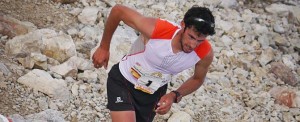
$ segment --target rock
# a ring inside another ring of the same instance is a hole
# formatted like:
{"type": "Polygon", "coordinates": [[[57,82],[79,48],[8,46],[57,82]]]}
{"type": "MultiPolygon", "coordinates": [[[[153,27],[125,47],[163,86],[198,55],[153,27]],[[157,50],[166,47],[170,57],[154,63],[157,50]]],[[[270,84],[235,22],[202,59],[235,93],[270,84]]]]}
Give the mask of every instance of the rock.
{"type": "Polygon", "coordinates": [[[36,68],[46,70],[48,69],[47,61],[47,57],[46,56],[39,53],[31,53],[30,56],[26,56],[25,58],[18,58],[18,60],[22,65],[23,66],[26,68],[33,69],[31,68],[36,68]]]}
{"type": "Polygon", "coordinates": [[[72,38],[68,35],[63,33],[56,36],[46,38],[42,38],[43,45],[41,45],[45,48],[41,49],[41,50],[43,54],[54,59],[55,59],[61,63],[65,61],[71,57],[74,56],[76,56],[76,48],[72,38]]]}
{"type": "Polygon", "coordinates": [[[80,8],[75,8],[69,12],[71,14],[75,16],[79,15],[82,11],[82,9],[80,8]]]}
{"type": "Polygon", "coordinates": [[[300,52],[300,44],[299,43],[295,45],[294,46],[294,50],[296,50],[299,54],[300,52]]]}
{"type": "Polygon", "coordinates": [[[266,7],[265,9],[267,12],[281,16],[287,16],[289,11],[289,7],[287,5],[281,4],[271,4],[271,5],[266,7]]]}
{"type": "Polygon", "coordinates": [[[96,21],[98,12],[99,11],[98,8],[94,7],[85,7],[82,11],[78,16],[78,20],[82,23],[85,24],[94,25],[96,21]]]}
{"type": "Polygon", "coordinates": [[[1,72],[5,75],[7,76],[8,75],[11,73],[10,71],[5,64],[1,63],[0,64],[0,72],[1,72]]]}
{"type": "Polygon", "coordinates": [[[74,77],[77,75],[78,70],[83,70],[81,71],[94,69],[92,62],[89,61],[85,59],[74,56],[70,58],[68,58],[70,59],[65,62],[61,64],[56,66],[53,66],[49,69],[52,71],[56,73],[65,77],[69,76],[74,77]]]}
{"type": "Polygon", "coordinates": [[[38,101],[39,108],[41,108],[43,110],[49,109],[48,108],[47,98],[40,98],[36,101],[38,101]]]}
{"type": "Polygon", "coordinates": [[[278,104],[282,104],[289,107],[297,107],[297,102],[296,104],[295,98],[297,97],[295,91],[290,90],[286,88],[280,87],[274,87],[268,92],[272,95],[271,96],[275,98],[275,100],[278,104]]]}
{"type": "Polygon", "coordinates": [[[82,58],[74,56],[72,57],[67,61],[70,63],[76,64],[77,69],[80,70],[84,71],[85,70],[90,70],[94,69],[94,66],[92,62],[90,61],[92,60],[89,60],[82,58]]]}
{"type": "Polygon", "coordinates": [[[290,9],[291,14],[290,15],[292,16],[289,17],[289,21],[293,21],[291,22],[297,25],[300,25],[300,7],[298,6],[291,6],[290,9]]]}
{"type": "Polygon", "coordinates": [[[50,67],[50,71],[52,71],[64,77],[69,77],[67,76],[74,77],[75,77],[77,73],[78,72],[76,63],[75,62],[71,62],[67,61],[68,62],[65,62],[59,65],[50,67]]]}
{"type": "Polygon", "coordinates": [[[5,35],[6,35],[10,38],[12,38],[19,35],[23,35],[34,30],[36,30],[36,26],[33,26],[35,25],[29,22],[22,22],[14,18],[8,16],[2,15],[0,15],[0,34],[5,35]]]}
{"type": "Polygon", "coordinates": [[[71,89],[73,96],[78,96],[78,90],[79,86],[77,84],[73,84],[71,89]]]}
{"type": "Polygon", "coordinates": [[[73,3],[79,0],[52,0],[55,2],[59,2],[63,4],[68,4],[73,3]]]}
{"type": "Polygon", "coordinates": [[[6,53],[9,55],[15,56],[18,54],[27,54],[29,57],[29,54],[34,52],[39,53],[41,53],[41,48],[43,48],[43,43],[42,38],[49,38],[57,35],[57,34],[54,30],[46,29],[39,29],[41,30],[37,30],[24,35],[18,36],[8,41],[5,46],[6,53]]]}
{"type": "Polygon", "coordinates": [[[266,77],[268,73],[267,74],[267,70],[261,67],[251,67],[251,71],[255,73],[256,76],[261,78],[262,77],[266,77]]]}
{"type": "Polygon", "coordinates": [[[58,99],[62,99],[64,100],[69,98],[69,92],[66,84],[64,81],[64,80],[53,79],[50,74],[42,70],[36,69],[32,70],[32,71],[21,77],[17,80],[18,82],[34,89],[44,93],[50,96],[51,97],[58,99]]]}
{"type": "Polygon", "coordinates": [[[264,49],[268,48],[270,43],[269,40],[269,36],[265,35],[267,34],[262,34],[262,35],[258,37],[258,41],[263,49],[264,49]]]}
{"type": "Polygon", "coordinates": [[[253,24],[252,27],[254,31],[254,33],[256,33],[257,35],[266,34],[264,33],[269,32],[268,28],[266,26],[258,24],[253,24]]]}
{"type": "Polygon", "coordinates": [[[290,68],[289,68],[283,64],[279,62],[275,62],[271,63],[271,68],[269,72],[276,74],[274,75],[276,76],[286,83],[287,84],[291,85],[292,86],[296,86],[297,82],[297,80],[290,68]]]}
{"type": "Polygon", "coordinates": [[[72,28],[68,30],[67,33],[72,36],[76,35],[78,32],[78,30],[74,28],[72,28]]]}
{"type": "Polygon", "coordinates": [[[267,49],[263,51],[261,55],[259,56],[258,60],[259,62],[263,67],[274,59],[275,56],[274,51],[272,48],[267,48],[267,49]]]}
{"type": "Polygon", "coordinates": [[[289,68],[291,69],[289,70],[295,70],[297,67],[296,63],[291,55],[284,55],[283,54],[282,59],[283,64],[289,68]]]}
{"type": "Polygon", "coordinates": [[[55,110],[49,109],[46,110],[36,114],[32,114],[28,115],[25,117],[26,121],[46,121],[61,122],[65,122],[64,118],[61,112],[55,110]]]}
{"type": "Polygon", "coordinates": [[[78,79],[81,80],[91,83],[95,83],[97,80],[97,76],[98,76],[96,72],[89,70],[85,70],[84,73],[79,73],[78,75],[78,79]]]}
{"type": "Polygon", "coordinates": [[[273,34],[273,40],[274,40],[276,45],[279,46],[289,46],[290,45],[289,41],[280,35],[279,34],[275,34],[274,36],[273,34]]]}
{"type": "Polygon", "coordinates": [[[155,4],[151,6],[152,9],[164,11],[166,7],[164,6],[166,5],[160,4],[155,4]]]}
{"type": "Polygon", "coordinates": [[[274,31],[281,34],[285,33],[285,29],[281,26],[277,24],[275,24],[273,30],[274,28],[274,31]]]}
{"type": "Polygon", "coordinates": [[[191,116],[185,112],[181,111],[180,111],[178,112],[177,112],[171,115],[171,116],[168,120],[167,122],[193,122],[193,120],[191,116]]]}
{"type": "Polygon", "coordinates": [[[222,43],[223,41],[224,46],[228,46],[232,45],[233,42],[232,39],[225,35],[224,34],[221,38],[222,43]]]}
{"type": "Polygon", "coordinates": [[[238,6],[238,4],[236,0],[222,0],[221,4],[219,5],[225,8],[233,8],[237,6],[238,6]]]}
{"type": "Polygon", "coordinates": [[[47,57],[45,55],[38,53],[31,53],[31,59],[32,59],[34,63],[34,67],[40,69],[47,70],[48,68],[47,61],[47,57]]]}
{"type": "Polygon", "coordinates": [[[234,25],[230,22],[222,20],[221,21],[220,19],[219,24],[216,25],[219,26],[220,26],[222,30],[226,31],[227,32],[231,29],[232,29],[234,25]]]}
{"type": "Polygon", "coordinates": [[[16,114],[12,114],[14,115],[10,115],[9,117],[12,121],[13,122],[24,122],[25,121],[24,117],[20,116],[22,115],[16,114]]]}
{"type": "Polygon", "coordinates": [[[216,6],[217,6],[223,1],[219,0],[211,0],[207,1],[204,1],[204,3],[209,5],[216,6]]]}

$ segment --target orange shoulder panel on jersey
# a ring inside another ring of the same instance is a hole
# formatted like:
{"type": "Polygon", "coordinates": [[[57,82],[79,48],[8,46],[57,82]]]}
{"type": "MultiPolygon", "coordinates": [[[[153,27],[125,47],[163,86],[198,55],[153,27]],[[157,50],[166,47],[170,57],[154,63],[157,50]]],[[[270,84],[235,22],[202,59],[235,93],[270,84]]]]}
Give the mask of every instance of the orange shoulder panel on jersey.
{"type": "Polygon", "coordinates": [[[171,39],[173,35],[175,32],[179,27],[176,26],[169,22],[165,20],[159,19],[157,19],[156,22],[155,28],[151,36],[151,39],[171,39]]]}
{"type": "Polygon", "coordinates": [[[202,59],[208,54],[211,49],[211,46],[208,40],[204,40],[204,42],[199,45],[199,46],[194,49],[194,50],[198,56],[202,59]]]}

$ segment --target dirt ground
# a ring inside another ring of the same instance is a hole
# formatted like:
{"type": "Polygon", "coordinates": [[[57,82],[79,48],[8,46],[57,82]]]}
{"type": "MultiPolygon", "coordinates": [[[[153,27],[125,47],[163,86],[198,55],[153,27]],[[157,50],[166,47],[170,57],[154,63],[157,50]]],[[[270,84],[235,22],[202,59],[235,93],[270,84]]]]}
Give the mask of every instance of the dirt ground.
{"type": "Polygon", "coordinates": [[[1,0],[0,3],[0,13],[11,16],[21,21],[27,21],[32,23],[38,27],[39,28],[53,28],[58,30],[65,29],[70,25],[76,20],[75,17],[71,16],[66,10],[59,8],[60,4],[55,3],[50,0],[12,0],[14,1],[6,0],[1,0]]]}
{"type": "MultiPolygon", "coordinates": [[[[50,0],[0,0],[0,15],[10,16],[21,21],[27,21],[32,23],[38,28],[50,28],[59,31],[68,29],[77,19],[70,14],[64,9],[60,9],[61,4],[55,3],[50,0]]],[[[26,100],[26,97],[30,97],[28,93],[21,92],[24,86],[20,87],[20,84],[16,82],[17,78],[25,74],[22,70],[18,70],[14,71],[9,69],[12,74],[8,77],[4,77],[0,75],[1,79],[0,86],[0,114],[7,116],[13,114],[19,114],[23,116],[26,115],[36,113],[41,111],[37,108],[31,108],[26,103],[22,104],[21,100],[26,100]]],[[[4,51],[5,47],[2,39],[2,43],[0,43],[0,63],[14,65],[18,66],[19,64],[15,61],[5,55],[4,51]]],[[[25,91],[30,91],[29,89],[25,91]]],[[[9,66],[6,68],[10,68],[9,66]]]]}

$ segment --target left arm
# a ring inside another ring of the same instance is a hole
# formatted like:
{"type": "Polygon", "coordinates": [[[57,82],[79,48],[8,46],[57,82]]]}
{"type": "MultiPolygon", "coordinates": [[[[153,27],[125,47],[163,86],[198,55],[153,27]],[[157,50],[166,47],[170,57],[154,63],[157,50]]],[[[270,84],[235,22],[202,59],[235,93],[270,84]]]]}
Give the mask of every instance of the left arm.
{"type": "MultiPolygon", "coordinates": [[[[213,58],[213,50],[211,50],[205,58],[196,63],[195,68],[194,74],[175,91],[178,91],[181,95],[181,97],[185,96],[197,90],[203,83],[206,75],[208,71],[209,67],[212,62],[213,58]]],[[[173,103],[176,96],[175,93],[171,92],[162,97],[159,102],[160,107],[157,108],[156,112],[159,114],[163,114],[167,113],[170,109],[172,104],[173,103]],[[163,103],[165,104],[162,104],[163,103]]]]}
{"type": "Polygon", "coordinates": [[[194,74],[175,91],[178,91],[182,96],[182,97],[187,95],[197,90],[203,83],[206,75],[208,71],[209,67],[212,62],[213,58],[213,56],[212,49],[209,54],[202,60],[196,63],[195,68],[194,74]]]}

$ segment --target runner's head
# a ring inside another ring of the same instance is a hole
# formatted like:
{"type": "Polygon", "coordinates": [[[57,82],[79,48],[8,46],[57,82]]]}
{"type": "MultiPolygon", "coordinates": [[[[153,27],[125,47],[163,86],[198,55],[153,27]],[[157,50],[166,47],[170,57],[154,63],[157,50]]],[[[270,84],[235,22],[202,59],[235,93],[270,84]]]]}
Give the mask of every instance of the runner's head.
{"type": "Polygon", "coordinates": [[[204,35],[214,35],[215,33],[215,22],[214,17],[209,9],[205,7],[194,6],[191,8],[185,13],[183,21],[185,25],[184,29],[194,27],[194,29],[195,31],[200,33],[204,35]]]}

